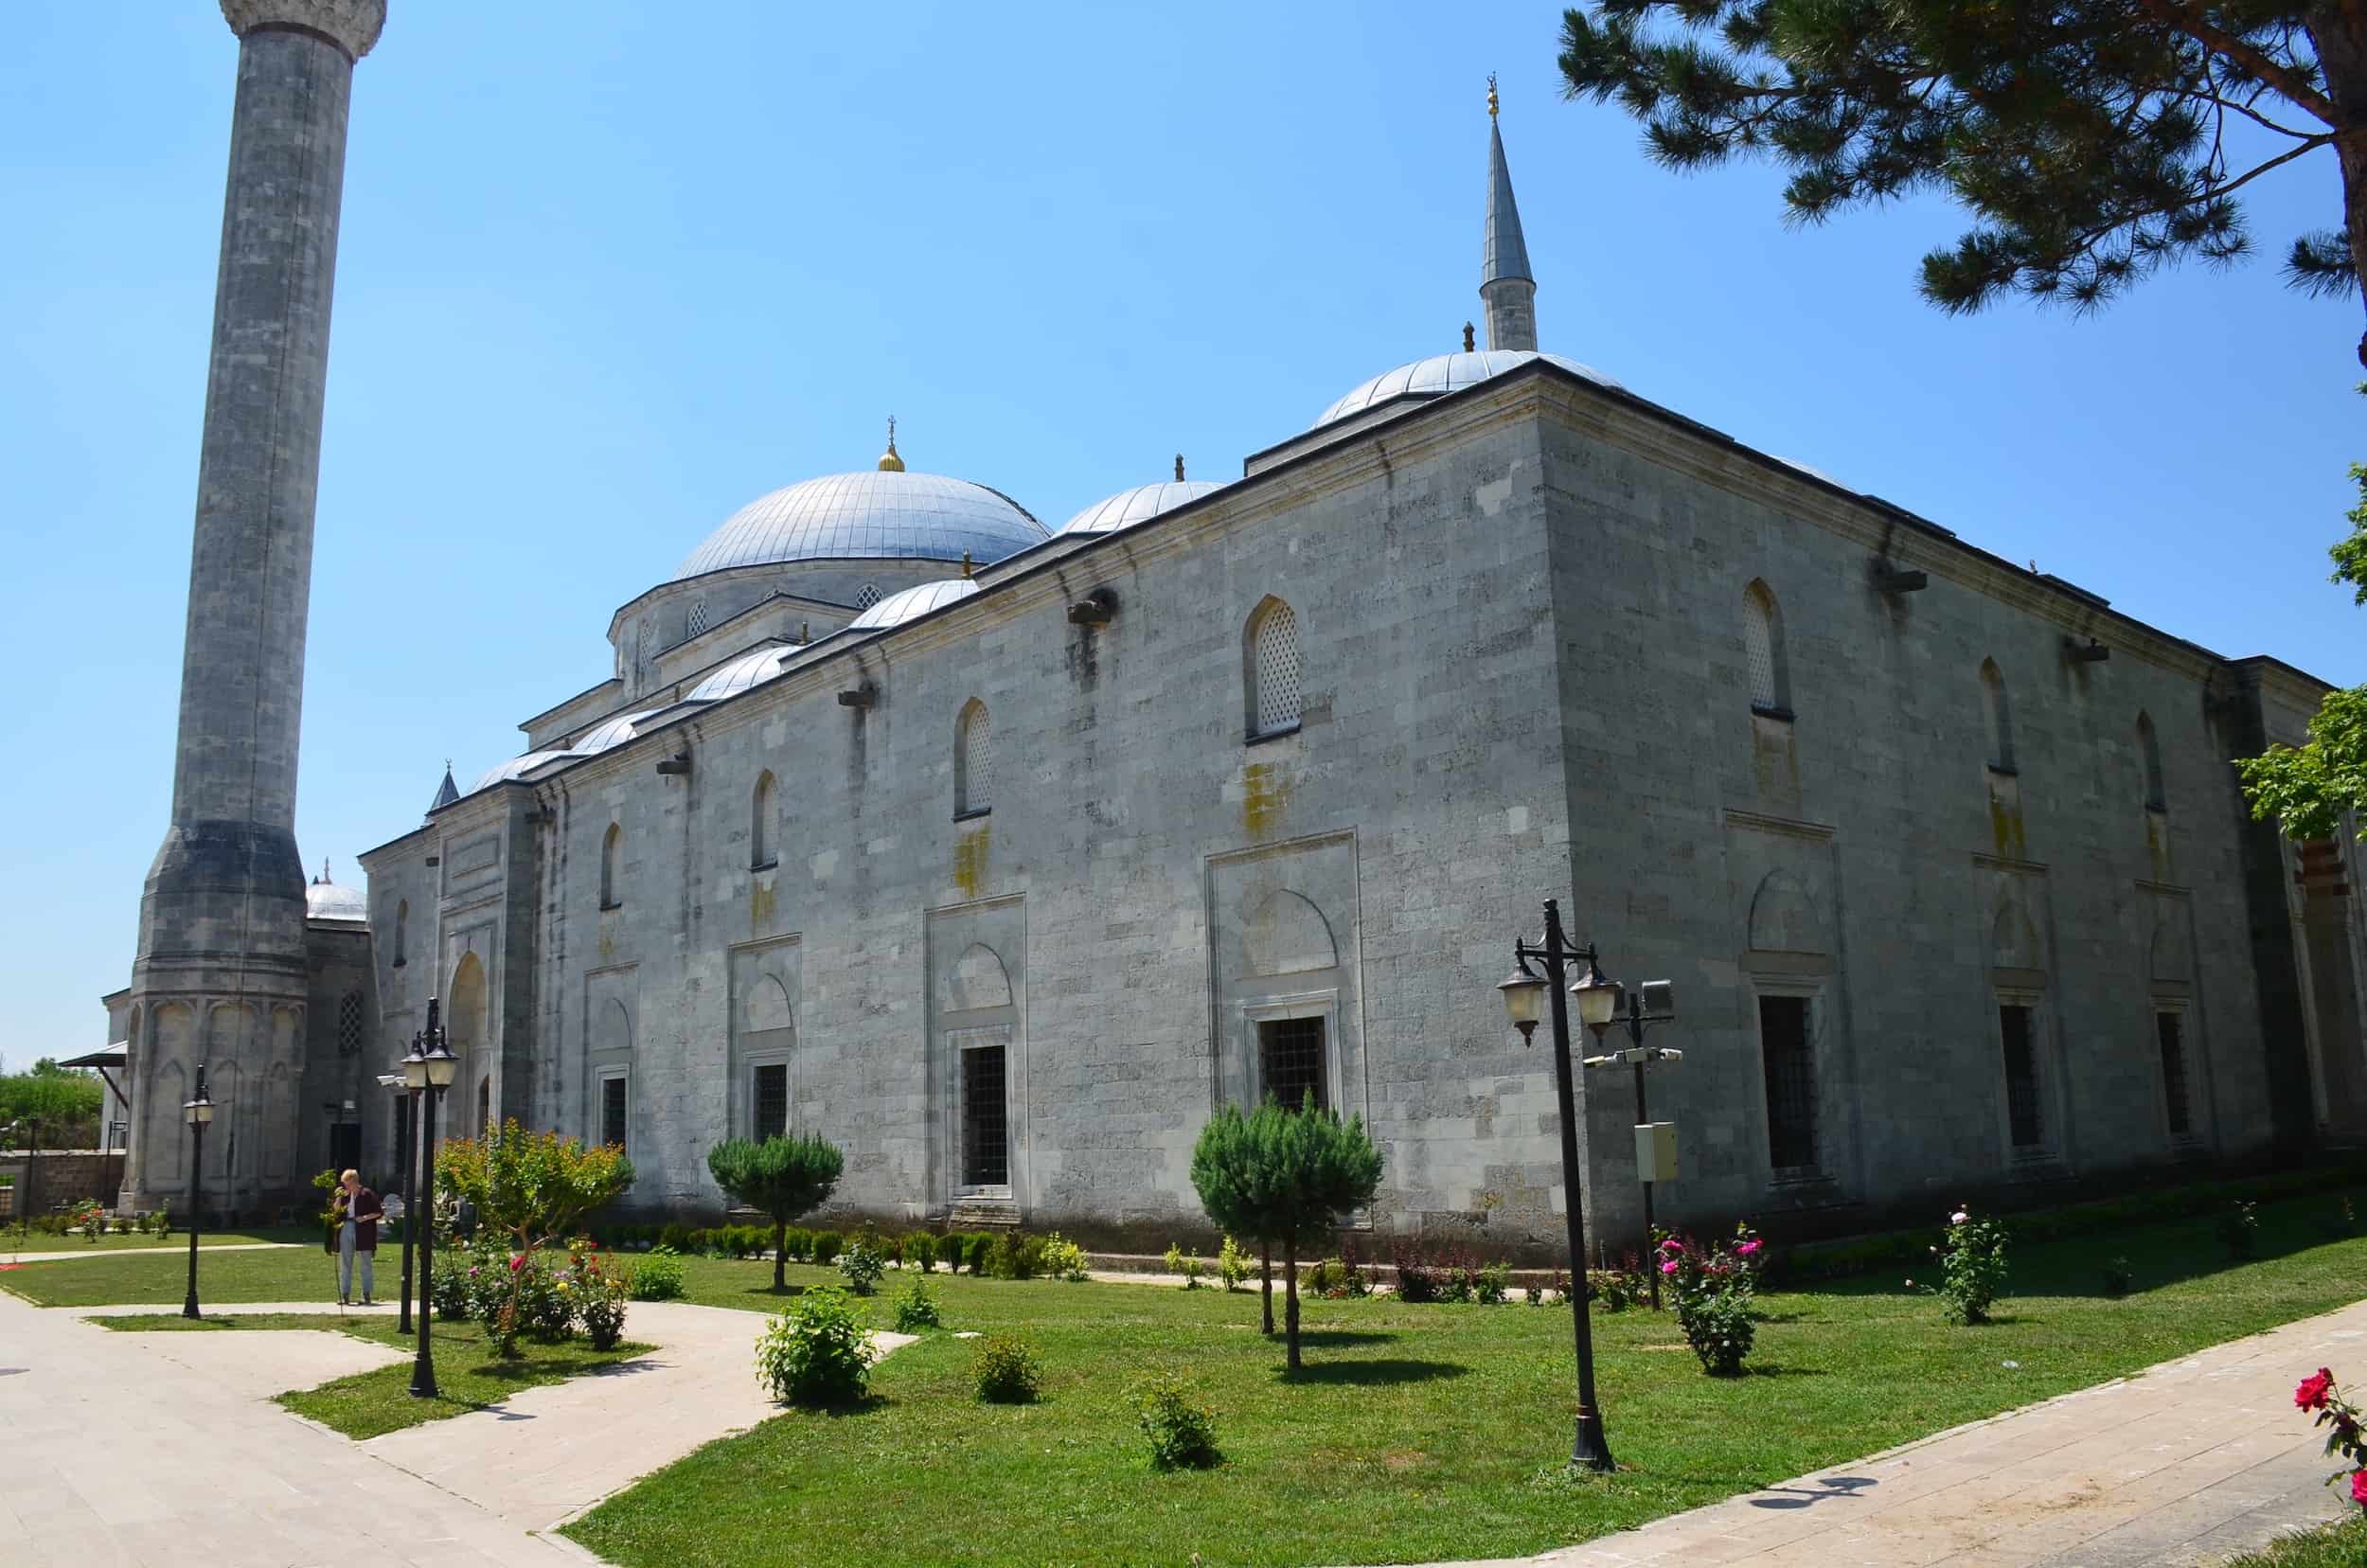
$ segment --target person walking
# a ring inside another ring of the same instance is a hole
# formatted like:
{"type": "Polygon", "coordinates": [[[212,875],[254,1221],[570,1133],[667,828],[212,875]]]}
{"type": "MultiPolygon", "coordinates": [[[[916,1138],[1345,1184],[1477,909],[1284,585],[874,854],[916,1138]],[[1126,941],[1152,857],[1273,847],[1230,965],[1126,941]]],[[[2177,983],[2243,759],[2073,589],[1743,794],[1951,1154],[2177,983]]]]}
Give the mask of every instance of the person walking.
{"type": "Polygon", "coordinates": [[[339,1247],[339,1306],[351,1305],[353,1277],[358,1257],[361,1276],[361,1306],[374,1306],[374,1261],[378,1224],[383,1214],[380,1195],[363,1185],[356,1170],[348,1168],[342,1175],[336,1205],[341,1219],[339,1247]]]}

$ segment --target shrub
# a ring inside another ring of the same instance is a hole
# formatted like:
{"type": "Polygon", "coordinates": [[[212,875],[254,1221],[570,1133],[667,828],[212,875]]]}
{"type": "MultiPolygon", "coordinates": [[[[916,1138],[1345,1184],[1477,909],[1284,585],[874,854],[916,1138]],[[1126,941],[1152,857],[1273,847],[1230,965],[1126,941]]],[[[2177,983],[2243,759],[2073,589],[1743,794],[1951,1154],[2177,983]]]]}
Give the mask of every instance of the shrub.
{"type": "Polygon", "coordinates": [[[1502,1260],[1487,1265],[1479,1272],[1474,1281],[1473,1292],[1476,1300],[1486,1305],[1502,1305],[1506,1297],[1509,1275],[1509,1266],[1502,1260]]]}
{"type": "Polygon", "coordinates": [[[842,1233],[832,1230],[813,1232],[811,1243],[811,1261],[819,1266],[832,1263],[845,1245],[845,1238],[842,1233]]]}
{"type": "Polygon", "coordinates": [[[670,1247],[661,1244],[636,1259],[632,1273],[632,1300],[656,1301],[676,1299],[682,1295],[684,1288],[684,1273],[680,1256],[670,1247]]]}
{"type": "Polygon", "coordinates": [[[1715,1376],[1737,1375],[1754,1341],[1755,1322],[1752,1314],[1762,1243],[1747,1225],[1738,1224],[1731,1241],[1709,1246],[1688,1238],[1670,1238],[1661,1242],[1659,1266],[1673,1290],[1680,1326],[1706,1373],[1715,1376]]]}
{"type": "Polygon", "coordinates": [[[574,1297],[577,1314],[592,1349],[601,1351],[613,1350],[621,1339],[633,1282],[633,1264],[604,1256],[586,1239],[580,1239],[570,1248],[567,1280],[574,1297]]]}
{"type": "Polygon", "coordinates": [[[1302,1282],[1302,1289],[1326,1299],[1342,1299],[1369,1295],[1370,1283],[1363,1270],[1357,1265],[1340,1258],[1320,1261],[1308,1270],[1302,1282]]]}
{"type": "Polygon", "coordinates": [[[1183,1253],[1179,1246],[1171,1243],[1163,1259],[1167,1270],[1184,1277],[1185,1290],[1200,1289],[1204,1266],[1196,1252],[1188,1256],[1183,1253]]]}
{"type": "Polygon", "coordinates": [[[2132,1287],[2133,1277],[2127,1256],[2116,1256],[2103,1269],[2102,1282],[2105,1294],[2109,1297],[2118,1298],[2126,1296],[2132,1287]]]}
{"type": "Polygon", "coordinates": [[[924,1279],[916,1277],[896,1299],[894,1305],[894,1327],[898,1332],[914,1333],[943,1326],[935,1296],[924,1279]]]}
{"type": "Polygon", "coordinates": [[[1929,1249],[1937,1259],[1941,1281],[1931,1290],[1945,1300],[1945,1314],[1949,1322],[1967,1326],[1989,1322],[1989,1310],[2004,1288],[2008,1275],[2005,1228],[1997,1220],[1974,1220],[1966,1206],[1952,1212],[1943,1245],[1929,1249]]]}
{"type": "Polygon", "coordinates": [[[780,1253],[783,1259],[806,1262],[811,1256],[813,1242],[812,1232],[803,1228],[790,1228],[785,1231],[780,1253]]]}
{"type": "Polygon", "coordinates": [[[678,1255],[686,1255],[693,1250],[690,1230],[680,1222],[668,1222],[662,1227],[658,1243],[678,1255]]]}
{"type": "Polygon", "coordinates": [[[1023,1338],[1007,1334],[993,1334],[979,1340],[973,1352],[971,1370],[979,1399],[991,1402],[1023,1403],[1034,1401],[1041,1391],[1041,1366],[1037,1353],[1023,1338]]]}
{"type": "Polygon", "coordinates": [[[2259,1225],[2256,1202],[2235,1199],[2221,1218],[2219,1234],[2231,1258],[2237,1260],[2251,1259],[2258,1254],[2259,1225]]]}
{"type": "Polygon", "coordinates": [[[1399,1298],[1409,1303],[1467,1302],[1475,1296],[1479,1271],[1468,1248],[1452,1244],[1425,1245],[1412,1238],[1398,1238],[1391,1245],[1399,1298]]]}
{"type": "Polygon", "coordinates": [[[2323,1451],[2329,1458],[2340,1453],[2348,1477],[2339,1470],[2327,1480],[2328,1486],[2346,1481],[2350,1500],[2367,1509],[2367,1435],[2362,1435],[2362,1423],[2367,1420],[2367,1413],[2345,1399],[2328,1368],[2323,1367],[2298,1384],[2293,1398],[2296,1408],[2315,1413],[2314,1426],[2331,1426],[2323,1451]]]}
{"type": "Polygon", "coordinates": [[[758,1380],[781,1401],[813,1408],[851,1404],[866,1395],[871,1338],[859,1308],[839,1289],[825,1286],[805,1292],[791,1307],[772,1318],[757,1344],[758,1380]]]}
{"type": "Polygon", "coordinates": [[[989,1233],[974,1233],[969,1237],[966,1245],[968,1264],[972,1276],[984,1275],[988,1273],[997,1237],[989,1233]]]}
{"type": "Polygon", "coordinates": [[[998,1279],[1028,1279],[1042,1270],[1044,1240],[1014,1230],[1003,1232],[992,1240],[988,1272],[998,1279]]]}
{"type": "Polygon", "coordinates": [[[1255,1259],[1242,1249],[1235,1238],[1228,1234],[1223,1237],[1217,1266],[1224,1290],[1230,1292],[1239,1289],[1255,1267],[1255,1259]]]}
{"type": "MultiPolygon", "coordinates": [[[[1586,1286],[1589,1300],[1608,1311],[1622,1311],[1647,1299],[1650,1289],[1640,1269],[1606,1268],[1586,1271],[1586,1286]]],[[[1563,1277],[1558,1285],[1567,1294],[1567,1280],[1563,1277]]]]}
{"type": "Polygon", "coordinates": [[[932,1233],[917,1232],[904,1238],[903,1256],[907,1266],[916,1266],[923,1274],[933,1272],[937,1251],[936,1238],[932,1233]]]}
{"type": "Polygon", "coordinates": [[[1211,1468],[1222,1462],[1217,1444],[1213,1410],[1193,1400],[1185,1385],[1175,1380],[1162,1377],[1142,1384],[1134,1393],[1140,1423],[1149,1444],[1153,1468],[1161,1470],[1211,1468]]]}
{"type": "MultiPolygon", "coordinates": [[[[545,1254],[518,1255],[524,1259],[514,1269],[519,1286],[516,1297],[515,1330],[546,1345],[564,1342],[575,1334],[578,1314],[574,1287],[561,1272],[553,1268],[545,1254]]],[[[498,1310],[492,1327],[497,1333],[498,1310]]]]}
{"type": "Polygon", "coordinates": [[[457,1258],[437,1258],[430,1289],[430,1299],[436,1317],[448,1322],[455,1322],[469,1317],[469,1263],[465,1256],[457,1258]]]}
{"type": "Polygon", "coordinates": [[[1089,1278],[1087,1255],[1082,1247],[1062,1238],[1056,1232],[1043,1238],[1041,1247],[1040,1268],[1041,1273],[1050,1277],[1071,1282],[1083,1282],[1089,1278]]]}
{"type": "Polygon", "coordinates": [[[884,1274],[885,1262],[864,1240],[858,1239],[845,1250],[837,1259],[839,1270],[857,1295],[869,1295],[884,1274]]]}

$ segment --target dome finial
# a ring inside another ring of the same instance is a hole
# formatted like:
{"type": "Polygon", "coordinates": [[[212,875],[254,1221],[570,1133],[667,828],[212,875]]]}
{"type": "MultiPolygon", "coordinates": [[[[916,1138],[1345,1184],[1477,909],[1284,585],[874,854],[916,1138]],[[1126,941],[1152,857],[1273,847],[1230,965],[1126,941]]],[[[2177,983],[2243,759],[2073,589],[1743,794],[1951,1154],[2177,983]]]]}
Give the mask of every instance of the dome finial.
{"type": "Polygon", "coordinates": [[[971,579],[973,571],[973,563],[970,552],[965,548],[961,557],[960,571],[961,578],[966,580],[971,579]]]}
{"type": "Polygon", "coordinates": [[[1174,464],[1174,477],[1177,482],[1184,482],[1185,478],[1184,459],[1183,454],[1179,453],[1175,457],[1174,464]]]}
{"type": "Polygon", "coordinates": [[[896,444],[896,418],[892,414],[888,418],[888,435],[886,451],[878,461],[878,469],[882,472],[901,472],[905,471],[905,464],[899,454],[896,444]]]}
{"type": "Polygon", "coordinates": [[[325,856],[321,872],[315,880],[317,884],[326,884],[330,882],[330,861],[325,856]]]}
{"type": "Polygon", "coordinates": [[[1488,83],[1487,105],[1491,121],[1497,117],[1499,109],[1496,73],[1491,72],[1487,79],[1488,83]]]}
{"type": "Polygon", "coordinates": [[[1467,320],[1462,329],[1463,351],[1468,352],[1475,351],[1475,329],[1473,323],[1467,320]]]}

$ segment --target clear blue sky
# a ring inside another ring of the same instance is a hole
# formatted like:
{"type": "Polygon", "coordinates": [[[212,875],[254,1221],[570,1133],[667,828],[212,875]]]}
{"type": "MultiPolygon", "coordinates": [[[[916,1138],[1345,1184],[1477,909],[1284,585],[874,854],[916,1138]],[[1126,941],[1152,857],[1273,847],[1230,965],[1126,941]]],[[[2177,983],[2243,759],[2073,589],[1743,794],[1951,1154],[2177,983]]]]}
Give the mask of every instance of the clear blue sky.
{"type": "MultiPolygon", "coordinates": [[[[355,882],[354,853],[416,826],[449,754],[463,781],[522,746],[515,722],[607,675],[606,620],[745,500],[794,479],[868,465],[894,411],[913,467],[990,482],[1050,524],[1188,454],[1196,476],[1224,476],[1371,373],[1452,346],[1477,307],[1487,71],[1500,72],[1545,347],[1606,368],[1642,395],[1897,502],[2225,654],[2270,653],[2345,685],[2367,678],[2367,616],[2324,579],[2360,437],[2359,305],[2304,301],[2280,288],[2272,259],[2292,233],[2337,223],[2337,173],[2321,153],[2248,192],[2263,256],[2228,272],[2175,272],[2093,319],[2016,304],[1952,321],[1914,298],[1914,260],[1961,225],[1936,202],[1786,231],[1768,168],[1676,178],[1650,166],[1624,116],[1558,99],[1554,5],[1091,8],[528,5],[394,0],[385,38],[356,74],[312,593],[298,842],[355,882]]],[[[140,884],[167,821],[191,518],[236,44],[208,0],[23,0],[0,58],[0,170],[10,236],[0,251],[0,508],[9,553],[0,650],[13,677],[0,775],[0,1051],[10,1064],[103,1042],[97,996],[127,982],[140,884]]]]}

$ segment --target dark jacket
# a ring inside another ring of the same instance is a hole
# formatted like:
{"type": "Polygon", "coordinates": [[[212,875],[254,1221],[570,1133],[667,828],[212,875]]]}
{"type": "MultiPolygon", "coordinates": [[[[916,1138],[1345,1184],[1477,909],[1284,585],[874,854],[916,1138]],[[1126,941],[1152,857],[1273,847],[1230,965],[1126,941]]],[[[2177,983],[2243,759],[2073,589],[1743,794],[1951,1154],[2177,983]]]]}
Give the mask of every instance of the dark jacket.
{"type": "Polygon", "coordinates": [[[375,1252],[378,1238],[378,1223],[382,1216],[382,1200],[379,1194],[365,1185],[351,1196],[351,1208],[347,1208],[347,1196],[341,1187],[338,1192],[337,1201],[341,1228],[344,1218],[355,1219],[357,1225],[356,1251],[375,1252]]]}

